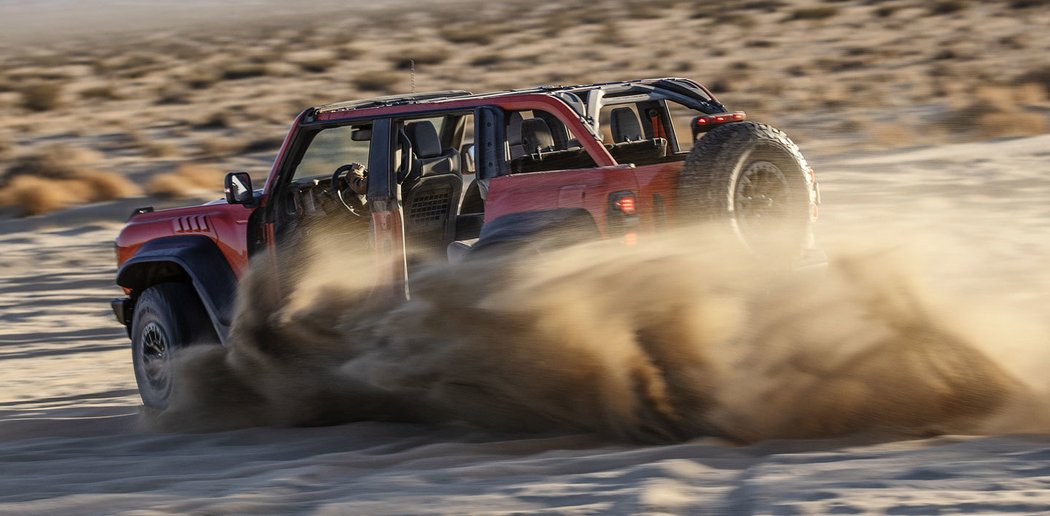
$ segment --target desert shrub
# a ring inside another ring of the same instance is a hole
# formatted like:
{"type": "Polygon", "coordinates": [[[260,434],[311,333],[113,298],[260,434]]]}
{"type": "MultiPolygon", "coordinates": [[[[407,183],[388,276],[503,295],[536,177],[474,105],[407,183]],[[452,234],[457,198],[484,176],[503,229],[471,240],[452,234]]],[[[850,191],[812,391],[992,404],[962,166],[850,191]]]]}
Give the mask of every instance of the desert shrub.
{"type": "Polygon", "coordinates": [[[732,85],[732,81],[725,78],[719,78],[710,82],[707,86],[713,93],[718,94],[729,92],[733,91],[732,85]]]}
{"type": "Polygon", "coordinates": [[[547,14],[545,17],[536,20],[539,29],[544,36],[550,38],[559,36],[567,28],[574,26],[573,20],[559,10],[547,14]]]}
{"type": "Polygon", "coordinates": [[[754,40],[749,40],[744,43],[745,47],[760,48],[771,48],[777,46],[777,42],[763,39],[756,39],[754,40]]]}
{"type": "Polygon", "coordinates": [[[238,153],[244,149],[245,143],[244,141],[231,138],[212,137],[204,139],[200,143],[200,152],[204,157],[211,158],[223,157],[238,153]]]}
{"type": "Polygon", "coordinates": [[[283,137],[275,136],[265,136],[250,140],[243,147],[242,152],[246,153],[265,152],[274,152],[278,150],[283,142],[283,137]]]}
{"type": "Polygon", "coordinates": [[[1027,136],[1047,133],[1047,116],[1038,113],[1028,112],[986,112],[979,114],[976,118],[975,123],[978,134],[983,137],[996,137],[1027,136]]]}
{"type": "Polygon", "coordinates": [[[223,129],[232,127],[233,123],[230,115],[227,111],[219,110],[211,113],[196,122],[191,126],[195,129],[223,129]]]}
{"type": "Polygon", "coordinates": [[[141,190],[133,183],[125,177],[111,172],[92,170],[85,170],[73,179],[86,188],[84,200],[88,202],[96,202],[140,195],[141,190]]]}
{"type": "Polygon", "coordinates": [[[970,5],[964,0],[939,0],[929,5],[928,12],[932,15],[945,15],[958,12],[968,7],[970,5]]]}
{"type": "Polygon", "coordinates": [[[875,123],[866,131],[869,135],[870,141],[876,148],[892,148],[912,146],[922,141],[920,135],[916,134],[912,129],[905,125],[897,123],[875,123]]]}
{"type": "Polygon", "coordinates": [[[839,13],[839,8],[834,6],[816,6],[818,7],[800,8],[796,9],[789,14],[786,19],[789,20],[824,20],[832,17],[839,13]]]}
{"type": "Polygon", "coordinates": [[[265,76],[267,73],[267,67],[261,63],[245,62],[229,64],[220,71],[220,78],[223,80],[237,80],[265,76]]]}
{"type": "Polygon", "coordinates": [[[886,18],[891,16],[899,9],[895,6],[880,6],[874,10],[875,15],[881,18],[886,18]]]}
{"type": "Polygon", "coordinates": [[[334,56],[341,61],[350,61],[359,58],[367,53],[363,48],[358,47],[351,45],[344,45],[333,48],[334,56]]]}
{"type": "Polygon", "coordinates": [[[412,68],[414,62],[415,66],[432,65],[437,65],[446,61],[450,55],[448,50],[440,47],[426,48],[420,48],[406,49],[390,55],[387,58],[396,70],[408,70],[412,68]]]}
{"type": "Polygon", "coordinates": [[[666,13],[666,8],[647,2],[629,2],[625,4],[626,10],[626,16],[631,19],[655,19],[663,17],[666,13]]]}
{"type": "Polygon", "coordinates": [[[0,179],[0,206],[13,206],[23,215],[35,215],[82,203],[110,200],[139,194],[139,189],[126,178],[120,175],[95,169],[91,166],[97,159],[97,155],[88,151],[61,145],[52,145],[15,158],[0,179]]]}
{"type": "Polygon", "coordinates": [[[113,85],[107,84],[98,86],[87,88],[79,92],[79,96],[83,99],[88,100],[118,100],[122,98],[122,96],[118,94],[113,85]]]}
{"type": "Polygon", "coordinates": [[[357,89],[370,92],[388,92],[392,91],[400,84],[404,77],[402,73],[376,71],[362,74],[352,79],[351,82],[357,89]]]}
{"type": "Polygon", "coordinates": [[[1043,67],[1030,70],[1016,77],[1013,82],[1018,85],[1028,83],[1041,85],[1044,89],[1046,94],[1050,95],[1050,66],[1045,66],[1043,67]]]}
{"type": "Polygon", "coordinates": [[[175,144],[168,142],[163,142],[152,140],[146,140],[138,143],[138,147],[142,150],[144,155],[153,158],[168,158],[180,154],[180,148],[175,144]]]}
{"type": "Polygon", "coordinates": [[[340,61],[334,56],[316,56],[310,58],[301,60],[297,64],[304,72],[311,73],[322,73],[336,65],[340,61]]]}
{"type": "Polygon", "coordinates": [[[945,49],[942,49],[936,52],[933,56],[933,60],[952,60],[960,57],[954,49],[949,48],[945,49]]]}
{"type": "Polygon", "coordinates": [[[26,109],[34,111],[48,111],[56,108],[60,105],[61,89],[57,82],[36,82],[28,85],[21,90],[22,102],[22,106],[26,109]]]}
{"type": "Polygon", "coordinates": [[[16,208],[20,216],[30,216],[58,210],[72,205],[81,201],[73,183],[67,180],[57,180],[27,176],[21,176],[14,179],[7,185],[0,189],[0,206],[16,208]]]}
{"type": "Polygon", "coordinates": [[[157,89],[156,93],[155,104],[162,105],[175,105],[188,104],[190,101],[188,92],[182,86],[171,84],[165,84],[157,89]]]}
{"type": "Polygon", "coordinates": [[[726,12],[716,16],[714,20],[716,24],[733,25],[745,29],[750,29],[755,27],[758,23],[756,19],[752,16],[744,13],[726,12]]]}
{"type": "Polygon", "coordinates": [[[786,5],[785,2],[778,0],[752,0],[737,4],[740,9],[760,10],[768,12],[773,12],[786,5]]]}
{"type": "Polygon", "coordinates": [[[184,84],[188,87],[196,90],[205,89],[216,83],[219,79],[219,75],[214,70],[196,69],[186,74],[183,78],[184,84]]]}
{"type": "Polygon", "coordinates": [[[66,179],[74,177],[82,170],[89,168],[99,160],[99,154],[85,149],[58,144],[42,147],[33,151],[17,156],[11,160],[6,170],[0,176],[0,187],[5,186],[12,178],[20,176],[30,176],[54,179],[66,179]]]}
{"type": "Polygon", "coordinates": [[[1037,90],[1033,92],[1029,82],[1015,87],[1007,86],[981,86],[974,91],[970,109],[978,109],[982,107],[986,110],[1002,112],[1017,112],[1022,110],[1021,103],[1039,102],[1044,99],[1043,92],[1037,90]]]}
{"type": "Polygon", "coordinates": [[[593,40],[594,44],[605,45],[624,45],[627,41],[623,33],[619,24],[612,20],[608,20],[597,28],[593,40]]]}
{"type": "MultiPolygon", "coordinates": [[[[1041,113],[1029,111],[1024,108],[1023,103],[1032,100],[1033,91],[1023,85],[1019,87],[995,86],[986,86],[977,89],[968,103],[950,111],[940,120],[940,124],[952,131],[986,138],[993,137],[1022,136],[1040,134],[1047,132],[1047,116],[1041,113]]],[[[1037,92],[1039,99],[1045,98],[1044,92],[1037,92]]]]}
{"type": "Polygon", "coordinates": [[[1025,8],[1040,7],[1050,7],[1050,0],[1012,0],[1009,5],[1012,8],[1021,9],[1025,8]]]}
{"type": "Polygon", "coordinates": [[[504,57],[497,53],[486,53],[472,59],[469,64],[472,66],[487,67],[496,65],[504,61],[504,57]]]}
{"type": "Polygon", "coordinates": [[[486,45],[491,44],[502,29],[485,22],[480,22],[476,23],[466,23],[446,26],[439,29],[438,33],[441,38],[453,44],[469,44],[486,45]]]}
{"type": "Polygon", "coordinates": [[[172,172],[155,176],[147,185],[147,192],[152,195],[165,198],[179,198],[222,190],[222,179],[225,173],[220,169],[208,165],[194,164],[181,164],[172,172]]]}

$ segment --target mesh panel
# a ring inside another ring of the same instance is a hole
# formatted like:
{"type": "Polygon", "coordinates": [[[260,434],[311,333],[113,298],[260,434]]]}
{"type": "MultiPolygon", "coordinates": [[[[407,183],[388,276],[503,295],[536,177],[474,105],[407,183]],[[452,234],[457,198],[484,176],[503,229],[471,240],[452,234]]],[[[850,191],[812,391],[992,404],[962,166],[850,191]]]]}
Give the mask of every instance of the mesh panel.
{"type": "Polygon", "coordinates": [[[408,218],[411,222],[409,229],[415,232],[426,231],[444,227],[450,204],[452,193],[451,189],[443,189],[439,191],[427,192],[413,198],[408,214],[408,218]]]}

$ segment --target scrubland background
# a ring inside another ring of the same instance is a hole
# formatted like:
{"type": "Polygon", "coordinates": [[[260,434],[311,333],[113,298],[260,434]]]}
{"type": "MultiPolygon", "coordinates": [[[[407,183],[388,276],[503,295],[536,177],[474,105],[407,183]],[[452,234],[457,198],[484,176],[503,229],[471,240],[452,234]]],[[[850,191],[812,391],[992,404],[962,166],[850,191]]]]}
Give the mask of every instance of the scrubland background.
{"type": "Polygon", "coordinates": [[[708,85],[730,108],[746,110],[752,118],[784,127],[809,153],[856,152],[1046,133],[1048,127],[1050,70],[1045,57],[1050,49],[1050,4],[1036,0],[970,1],[966,0],[742,1],[624,1],[496,2],[440,1],[418,5],[402,2],[317,2],[305,7],[265,1],[230,4],[202,1],[166,5],[131,1],[49,2],[8,2],[0,7],[5,38],[0,45],[0,205],[8,216],[41,213],[73,204],[147,194],[164,197],[216,191],[221,170],[242,167],[263,178],[288,125],[297,113],[311,105],[405,91],[468,89],[475,92],[547,84],[573,84],[655,76],[686,76],[708,85]]]}

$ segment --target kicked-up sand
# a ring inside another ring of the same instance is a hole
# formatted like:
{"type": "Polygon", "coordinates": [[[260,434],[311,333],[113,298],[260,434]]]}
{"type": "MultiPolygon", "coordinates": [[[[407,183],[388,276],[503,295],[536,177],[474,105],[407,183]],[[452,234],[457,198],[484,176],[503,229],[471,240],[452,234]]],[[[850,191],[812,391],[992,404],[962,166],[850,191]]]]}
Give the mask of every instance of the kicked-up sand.
{"type": "MultiPolygon", "coordinates": [[[[141,416],[126,339],[106,303],[116,295],[110,241],[120,223],[100,206],[81,216],[96,221],[70,228],[56,215],[4,222],[1,342],[0,513],[372,513],[609,512],[722,513],[935,512],[1035,513],[1049,510],[1045,408],[1048,284],[1050,180],[1043,174],[1047,136],[885,154],[812,156],[825,194],[820,231],[834,269],[787,308],[745,299],[752,311],[731,317],[740,289],[718,284],[719,303],[707,302],[725,324],[710,330],[743,346],[754,345],[748,334],[764,339],[737,368],[719,371],[711,436],[677,425],[664,426],[676,437],[662,440],[659,425],[639,434],[616,422],[616,398],[558,416],[576,393],[564,390],[547,411],[530,396],[542,389],[516,373],[544,370],[528,361],[552,346],[581,350],[589,337],[556,331],[548,342],[531,342],[536,349],[503,349],[503,360],[479,355],[472,358],[507,377],[488,381],[493,400],[458,394],[447,384],[487,385],[461,362],[471,359],[461,342],[485,333],[453,325],[427,337],[467,355],[444,357],[432,349],[362,369],[352,359],[337,372],[395,391],[414,369],[421,386],[441,375],[453,380],[437,387],[457,401],[478,405],[423,423],[362,421],[335,426],[296,428],[303,406],[283,404],[281,385],[310,386],[325,368],[289,369],[245,381],[282,411],[274,418],[213,420],[223,431],[192,433],[206,397],[165,426],[141,416]],[[934,323],[917,340],[906,342],[899,367],[858,368],[857,375],[881,398],[841,397],[843,384],[830,381],[800,397],[798,377],[779,374],[787,368],[835,377],[835,362],[859,357],[857,341],[875,342],[887,335],[887,312],[934,323]],[[920,425],[901,424],[899,407],[932,408],[962,387],[960,418],[919,413],[920,425]],[[869,260],[863,280],[841,291],[842,261],[860,253],[869,260]],[[908,350],[930,350],[930,335],[942,343],[922,362],[908,361],[908,350]],[[423,372],[413,356],[439,365],[423,372]],[[835,411],[819,410],[831,398],[842,404],[835,411]],[[833,424],[859,420],[869,422],[855,428],[833,424]],[[635,444],[637,439],[668,443],[658,446],[635,444]],[[926,374],[913,368],[915,363],[931,365],[926,374]],[[793,313],[797,324],[776,319],[793,313]]],[[[556,296],[580,296],[572,306],[611,311],[592,315],[614,327],[622,310],[588,294],[594,285],[564,290],[553,273],[513,288],[556,296]]],[[[686,421],[708,408],[673,390],[668,398],[686,421]]],[[[615,387],[598,373],[560,385],[598,390],[615,387]]],[[[538,307],[554,298],[500,300],[496,296],[481,307],[499,311],[501,301],[538,307]]],[[[390,346],[426,346],[403,332],[385,335],[390,346]]],[[[418,305],[396,314],[400,326],[420,320],[418,305]]],[[[362,406],[339,398],[349,420],[362,406]]],[[[713,361],[735,351],[715,341],[713,361]]],[[[227,407],[209,415],[220,419],[246,407],[227,407]]],[[[666,283],[661,272],[649,271],[652,286],[666,283]]],[[[791,287],[769,284],[774,297],[791,287]]]]}

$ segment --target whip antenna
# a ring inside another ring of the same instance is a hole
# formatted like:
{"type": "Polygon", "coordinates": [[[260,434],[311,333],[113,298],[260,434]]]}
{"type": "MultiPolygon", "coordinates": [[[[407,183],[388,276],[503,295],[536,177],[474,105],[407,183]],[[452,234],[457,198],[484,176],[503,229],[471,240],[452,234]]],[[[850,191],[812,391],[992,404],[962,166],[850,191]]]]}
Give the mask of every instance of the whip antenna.
{"type": "Polygon", "coordinates": [[[414,94],[416,89],[415,78],[415,63],[414,59],[410,59],[410,73],[411,89],[411,93],[414,94]]]}

